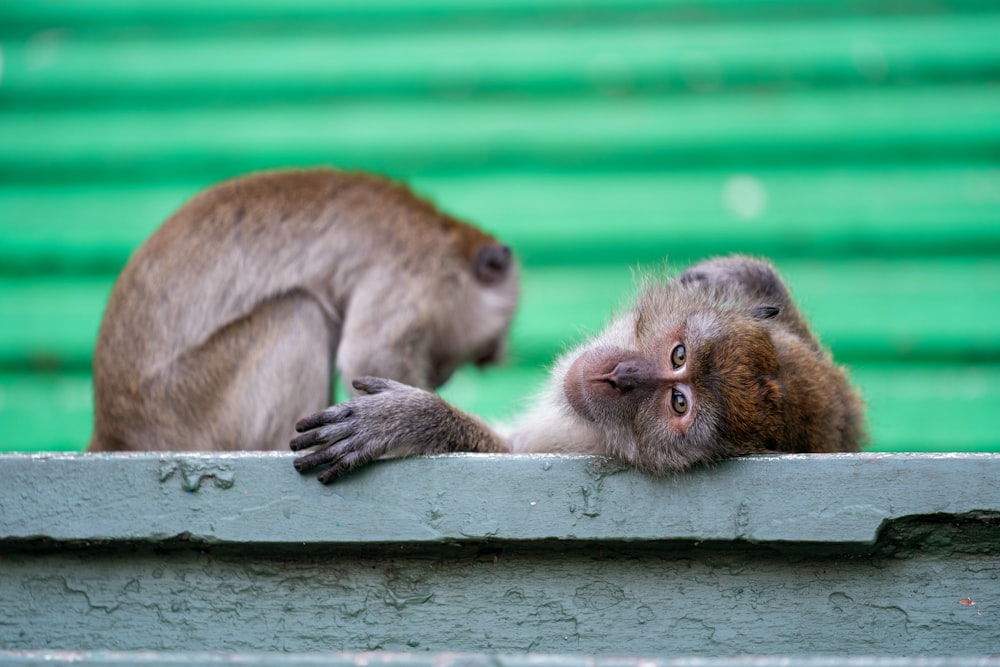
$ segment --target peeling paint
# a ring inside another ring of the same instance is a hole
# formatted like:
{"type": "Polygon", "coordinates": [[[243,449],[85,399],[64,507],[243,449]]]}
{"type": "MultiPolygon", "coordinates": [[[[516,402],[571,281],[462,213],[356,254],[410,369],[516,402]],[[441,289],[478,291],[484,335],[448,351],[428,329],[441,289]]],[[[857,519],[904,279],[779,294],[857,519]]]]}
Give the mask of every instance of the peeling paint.
{"type": "Polygon", "coordinates": [[[172,459],[161,459],[159,481],[163,483],[170,479],[176,474],[180,476],[182,490],[189,492],[198,492],[205,480],[212,480],[216,488],[227,489],[234,487],[235,477],[232,462],[226,459],[208,459],[203,457],[195,458],[180,457],[172,459]]]}

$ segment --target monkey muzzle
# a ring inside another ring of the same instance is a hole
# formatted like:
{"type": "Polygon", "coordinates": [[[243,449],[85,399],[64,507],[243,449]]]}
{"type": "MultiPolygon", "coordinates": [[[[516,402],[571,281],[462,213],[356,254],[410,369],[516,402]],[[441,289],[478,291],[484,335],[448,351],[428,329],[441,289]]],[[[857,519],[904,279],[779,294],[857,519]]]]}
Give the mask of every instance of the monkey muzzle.
{"type": "Polygon", "coordinates": [[[662,386],[666,379],[655,362],[632,352],[617,348],[595,348],[585,352],[575,359],[565,376],[563,386],[564,393],[571,406],[581,416],[591,421],[601,421],[598,415],[628,411],[662,386]]]}

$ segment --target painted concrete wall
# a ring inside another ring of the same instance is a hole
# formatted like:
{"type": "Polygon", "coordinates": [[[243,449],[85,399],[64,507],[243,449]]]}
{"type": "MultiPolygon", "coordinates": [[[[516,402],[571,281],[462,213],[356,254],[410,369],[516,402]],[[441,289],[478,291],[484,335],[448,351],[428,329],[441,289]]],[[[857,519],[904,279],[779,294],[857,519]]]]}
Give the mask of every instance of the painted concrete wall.
{"type": "Polygon", "coordinates": [[[318,652],[367,650],[670,656],[711,656],[792,654],[985,656],[1000,648],[1000,455],[867,455],[771,456],[727,462],[714,468],[656,480],[597,458],[455,456],[379,463],[329,488],[294,472],[289,455],[0,456],[0,648],[14,650],[318,652]]]}
{"type": "Polygon", "coordinates": [[[629,657],[585,657],[558,655],[512,655],[449,653],[388,653],[384,652],[296,654],[237,654],[217,652],[142,653],[48,651],[26,651],[16,652],[0,650],[0,663],[12,667],[47,667],[71,664],[75,667],[119,666],[140,667],[210,667],[220,665],[231,667],[256,667],[278,665],[285,667],[994,667],[1000,664],[1000,657],[948,658],[922,656],[907,658],[871,656],[859,658],[847,658],[832,656],[766,656],[645,658],[629,657]]]}

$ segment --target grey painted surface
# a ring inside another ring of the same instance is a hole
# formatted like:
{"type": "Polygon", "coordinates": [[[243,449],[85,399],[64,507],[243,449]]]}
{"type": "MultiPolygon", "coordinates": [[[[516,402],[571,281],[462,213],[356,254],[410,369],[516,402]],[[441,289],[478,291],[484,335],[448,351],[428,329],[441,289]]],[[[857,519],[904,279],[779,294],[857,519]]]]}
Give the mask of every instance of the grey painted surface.
{"type": "Polygon", "coordinates": [[[67,553],[6,552],[0,582],[0,645],[10,649],[310,651],[468,651],[664,655],[805,654],[896,655],[989,655],[999,647],[1000,563],[995,553],[889,553],[876,556],[812,556],[805,550],[789,553],[729,551],[703,547],[645,553],[631,545],[598,545],[576,548],[559,545],[543,551],[464,549],[422,555],[398,547],[371,554],[344,553],[336,548],[269,554],[252,549],[87,551],[67,553]],[[959,602],[967,596],[979,603],[981,614],[959,602]]]}
{"type": "MultiPolygon", "coordinates": [[[[984,656],[1000,651],[1000,455],[850,455],[769,457],[738,461],[666,479],[652,479],[593,458],[459,456],[381,463],[329,488],[292,471],[290,456],[118,456],[0,456],[0,648],[11,650],[318,652],[384,650],[419,655],[426,651],[671,656],[793,655],[984,656]]],[[[2,660],[31,665],[36,653],[0,653],[2,660]]],[[[96,665],[104,654],[81,654],[96,665]]]]}
{"type": "Polygon", "coordinates": [[[1000,455],[898,454],[797,455],[728,461],[716,467],[660,479],[629,471],[613,461],[589,457],[456,455],[426,459],[379,462],[329,487],[292,470],[292,455],[116,455],[0,455],[0,539],[45,537],[57,540],[160,540],[183,534],[206,543],[431,543],[475,539],[725,540],[872,543],[884,521],[914,515],[1000,511],[1000,455]]]}
{"type": "Polygon", "coordinates": [[[52,651],[18,652],[0,652],[0,664],[22,667],[71,664],[77,667],[135,665],[145,667],[170,667],[178,664],[188,667],[223,665],[255,667],[262,665],[279,665],[283,667],[694,667],[989,667],[1000,665],[1000,657],[962,658],[911,657],[858,657],[852,658],[821,656],[769,656],[645,658],[624,657],[596,658],[550,655],[522,655],[378,653],[288,654],[173,653],[56,652],[52,651]]]}

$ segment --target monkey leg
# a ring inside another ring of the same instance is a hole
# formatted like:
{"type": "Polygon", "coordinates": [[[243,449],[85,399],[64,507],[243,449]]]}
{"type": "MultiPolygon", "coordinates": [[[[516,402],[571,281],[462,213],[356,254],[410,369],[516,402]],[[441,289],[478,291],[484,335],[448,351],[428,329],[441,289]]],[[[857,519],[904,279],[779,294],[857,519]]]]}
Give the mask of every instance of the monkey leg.
{"type": "Polygon", "coordinates": [[[148,381],[139,413],[146,419],[130,419],[129,449],[188,450],[285,450],[297,420],[328,405],[331,360],[334,343],[328,320],[317,302],[303,292],[291,292],[263,303],[246,316],[218,330],[200,346],[185,353],[157,377],[148,381]]]}
{"type": "Polygon", "coordinates": [[[219,434],[227,449],[256,450],[285,450],[297,420],[327,406],[330,393],[332,352],[335,348],[328,321],[318,303],[304,293],[294,292],[266,303],[227,334],[233,350],[241,362],[234,366],[220,421],[226,425],[226,434],[219,434]]]}

